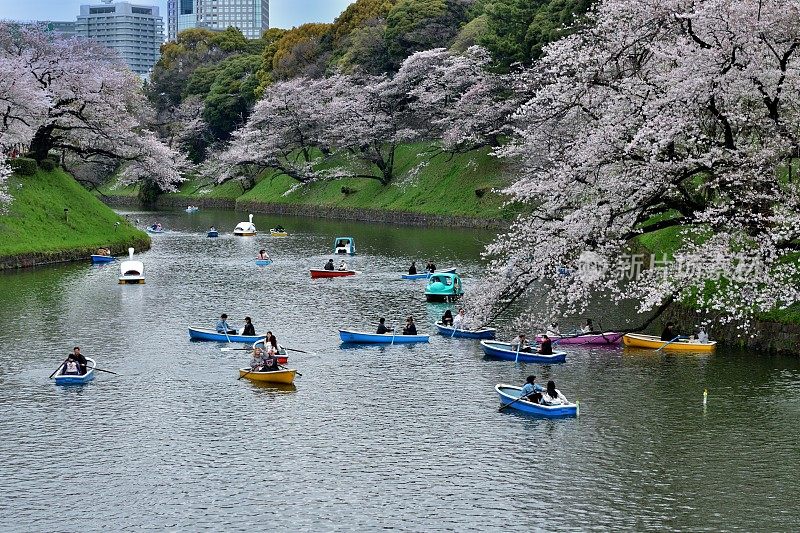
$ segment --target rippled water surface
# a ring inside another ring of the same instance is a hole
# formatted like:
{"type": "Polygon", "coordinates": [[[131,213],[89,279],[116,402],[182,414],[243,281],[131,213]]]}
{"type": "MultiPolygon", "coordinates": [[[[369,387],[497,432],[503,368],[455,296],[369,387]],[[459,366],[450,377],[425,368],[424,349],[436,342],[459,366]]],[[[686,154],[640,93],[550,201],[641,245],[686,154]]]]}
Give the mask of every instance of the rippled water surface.
{"type": "MultiPolygon", "coordinates": [[[[171,231],[154,237],[152,250],[141,255],[146,268],[147,285],[117,286],[118,266],[68,265],[0,275],[0,407],[0,529],[13,531],[178,530],[513,530],[799,530],[800,516],[795,496],[800,488],[800,361],[719,350],[714,356],[664,355],[618,349],[570,347],[566,364],[549,366],[485,360],[477,342],[432,335],[430,344],[376,347],[340,346],[337,327],[372,328],[380,315],[392,323],[411,313],[424,333],[446,307],[424,303],[422,283],[399,280],[410,259],[460,267],[467,292],[481,274],[478,251],[493,236],[477,231],[428,230],[286,218],[280,221],[291,233],[290,238],[205,238],[209,224],[229,232],[244,215],[205,209],[197,213],[132,213],[144,223],[159,220],[171,231]],[[273,329],[283,345],[311,353],[293,353],[289,362],[303,374],[294,387],[281,389],[237,380],[237,368],[247,363],[241,352],[220,352],[221,344],[189,342],[188,325],[210,325],[225,311],[238,326],[245,315],[252,316],[258,330],[273,329]],[[581,400],[581,418],[549,421],[499,411],[494,385],[501,382],[519,383],[532,372],[542,381],[554,378],[568,398],[581,400]],[[56,387],[47,377],[74,344],[118,376],[102,373],[87,387],[56,387]],[[311,281],[307,268],[321,267],[337,235],[354,235],[360,253],[349,262],[364,273],[358,278],[311,281]],[[267,247],[276,264],[260,269],[250,261],[260,247],[267,247]],[[703,389],[710,391],[707,409],[702,404],[703,389]]],[[[279,220],[256,216],[256,225],[264,231],[279,220]]],[[[612,311],[603,313],[604,321],[615,321],[612,311]]]]}

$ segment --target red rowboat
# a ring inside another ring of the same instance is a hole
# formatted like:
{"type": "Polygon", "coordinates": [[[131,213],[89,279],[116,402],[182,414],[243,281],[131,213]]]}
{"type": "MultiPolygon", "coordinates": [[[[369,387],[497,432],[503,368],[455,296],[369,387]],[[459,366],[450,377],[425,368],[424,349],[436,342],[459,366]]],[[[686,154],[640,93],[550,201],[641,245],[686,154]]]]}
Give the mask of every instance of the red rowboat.
{"type": "Polygon", "coordinates": [[[310,269],[311,279],[322,278],[332,278],[339,277],[352,276],[361,272],[357,271],[349,270],[342,271],[336,270],[310,269]]]}

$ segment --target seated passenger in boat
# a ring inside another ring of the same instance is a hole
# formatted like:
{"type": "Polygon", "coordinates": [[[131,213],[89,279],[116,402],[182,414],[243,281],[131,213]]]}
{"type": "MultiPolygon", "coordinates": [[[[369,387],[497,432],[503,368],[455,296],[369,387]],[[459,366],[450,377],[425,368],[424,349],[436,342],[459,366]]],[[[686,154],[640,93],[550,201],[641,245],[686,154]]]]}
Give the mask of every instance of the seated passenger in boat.
{"type": "Polygon", "coordinates": [[[242,331],[242,335],[249,336],[254,336],[256,335],[254,325],[253,325],[250,317],[245,317],[245,323],[244,327],[242,331]]]}
{"type": "Polygon", "coordinates": [[[453,328],[460,329],[464,328],[465,322],[465,312],[464,308],[460,308],[457,315],[453,318],[453,328]]]}
{"type": "Polygon", "coordinates": [[[325,263],[324,268],[324,270],[328,270],[332,271],[335,270],[334,262],[333,259],[329,259],[327,263],[325,263]]]}
{"type": "Polygon", "coordinates": [[[109,249],[105,248],[99,248],[97,251],[97,255],[109,257],[108,256],[112,255],[109,249]]]}
{"type": "Polygon", "coordinates": [[[542,338],[538,352],[539,354],[546,355],[552,355],[553,353],[552,346],[552,342],[548,335],[544,334],[546,335],[542,335],[542,338]]]}
{"type": "Polygon", "coordinates": [[[264,249],[263,249],[259,251],[258,259],[261,260],[269,260],[270,258],[269,256],[264,249]]]}
{"type": "Polygon", "coordinates": [[[585,324],[581,329],[581,333],[586,334],[593,332],[594,330],[593,324],[591,319],[587,319],[585,324]]]}
{"type": "Polygon", "coordinates": [[[411,275],[416,275],[417,273],[417,269],[415,263],[415,261],[412,261],[412,263],[408,270],[408,274],[411,275]]]}
{"type": "Polygon", "coordinates": [[[558,322],[552,322],[548,328],[547,329],[546,334],[549,336],[561,336],[558,322]]]}
{"type": "Polygon", "coordinates": [[[62,371],[62,375],[75,375],[77,376],[82,375],[80,365],[77,359],[74,354],[70,354],[66,362],[64,363],[62,371]]]}
{"type": "Polygon", "coordinates": [[[251,371],[258,371],[261,367],[263,363],[263,358],[264,352],[261,348],[257,347],[252,351],[253,356],[250,362],[251,371]]]}
{"type": "Polygon", "coordinates": [[[674,331],[674,325],[672,322],[668,322],[662,332],[661,337],[662,341],[666,342],[674,340],[677,336],[674,331]]]}
{"type": "Polygon", "coordinates": [[[216,324],[216,329],[217,333],[237,334],[236,330],[230,327],[227,322],[227,314],[223,313],[220,317],[216,324]]]}
{"type": "Polygon", "coordinates": [[[545,388],[540,385],[535,383],[536,376],[530,374],[526,379],[526,384],[521,389],[520,396],[525,398],[532,403],[540,403],[545,388]]]}
{"type": "Polygon", "coordinates": [[[698,334],[698,341],[701,343],[706,344],[709,342],[709,338],[708,334],[703,327],[700,327],[700,330],[698,334]]]}
{"type": "Polygon", "coordinates": [[[511,341],[510,346],[512,350],[522,352],[526,352],[530,353],[532,350],[526,339],[526,334],[521,333],[511,341]]]}
{"type": "Polygon", "coordinates": [[[428,270],[430,273],[434,273],[436,271],[436,267],[435,263],[432,262],[434,261],[430,261],[428,265],[428,270]]]}
{"type": "Polygon", "coordinates": [[[409,316],[406,321],[406,323],[403,329],[403,335],[417,335],[417,330],[412,316],[409,316]]]}
{"type": "Polygon", "coordinates": [[[348,270],[348,266],[346,262],[343,259],[338,266],[338,271],[346,271],[348,270]]]}
{"type": "Polygon", "coordinates": [[[542,395],[541,403],[545,405],[564,405],[569,403],[566,397],[557,389],[556,389],[554,381],[550,380],[552,381],[548,381],[546,390],[542,395]]]}
{"type": "Polygon", "coordinates": [[[379,334],[384,334],[389,333],[393,331],[393,328],[390,328],[386,327],[385,322],[385,318],[381,317],[379,320],[379,325],[378,325],[376,333],[379,334]]]}
{"type": "Polygon", "coordinates": [[[447,309],[444,313],[441,319],[442,325],[447,326],[452,326],[454,322],[454,318],[452,314],[451,310],[447,309]]]}
{"type": "Polygon", "coordinates": [[[270,344],[267,348],[267,350],[265,354],[262,358],[261,372],[271,372],[280,370],[280,368],[277,357],[277,349],[270,344]]]}
{"type": "Polygon", "coordinates": [[[276,225],[275,231],[281,233],[285,232],[283,226],[279,225],[277,227],[276,225]]]}

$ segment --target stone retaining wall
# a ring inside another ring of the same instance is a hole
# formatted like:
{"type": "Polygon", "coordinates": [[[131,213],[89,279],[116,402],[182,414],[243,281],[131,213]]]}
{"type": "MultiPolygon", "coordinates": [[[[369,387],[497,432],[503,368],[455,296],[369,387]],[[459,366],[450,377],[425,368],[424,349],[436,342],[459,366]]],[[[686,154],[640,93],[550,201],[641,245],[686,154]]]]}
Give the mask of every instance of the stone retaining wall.
{"type": "MultiPolygon", "coordinates": [[[[0,270],[23,268],[52,264],[81,261],[88,261],[90,256],[96,252],[97,247],[83,247],[75,249],[53,252],[41,252],[20,254],[9,256],[0,257],[0,270]]],[[[127,254],[127,249],[132,246],[138,251],[149,250],[151,243],[149,238],[137,239],[133,242],[129,244],[124,243],[113,245],[109,245],[113,255],[118,256],[122,256],[127,254]]]]}

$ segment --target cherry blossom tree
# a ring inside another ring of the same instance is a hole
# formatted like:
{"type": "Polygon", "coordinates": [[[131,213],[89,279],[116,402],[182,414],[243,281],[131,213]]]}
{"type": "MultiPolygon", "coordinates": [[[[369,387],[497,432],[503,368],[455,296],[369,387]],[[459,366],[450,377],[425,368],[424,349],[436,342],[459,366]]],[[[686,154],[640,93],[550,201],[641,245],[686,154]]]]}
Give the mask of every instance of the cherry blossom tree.
{"type": "Polygon", "coordinates": [[[800,189],[785,176],[792,154],[797,154],[800,129],[800,3],[796,0],[604,0],[590,13],[590,27],[547,47],[543,60],[519,78],[533,93],[513,118],[517,140],[498,152],[523,163],[523,175],[506,191],[531,209],[486,251],[496,276],[473,295],[473,307],[490,317],[532,293],[543,296],[529,318],[538,324],[555,314],[581,313],[598,290],[616,301],[629,297],[639,301],[639,311],[661,310],[672,301],[683,301],[723,319],[746,319],[754,313],[784,307],[800,300],[797,253],[800,249],[800,189]],[[654,267],[631,276],[621,261],[638,237],[673,232],[676,249],[654,267]]]}
{"type": "Polygon", "coordinates": [[[128,70],[114,54],[93,41],[76,38],[65,38],[44,32],[41,28],[1,24],[0,29],[0,67],[9,78],[0,83],[11,85],[16,92],[14,110],[5,116],[15,118],[8,128],[9,137],[24,143],[35,158],[42,159],[53,151],[86,159],[111,158],[122,164],[121,176],[124,184],[144,180],[164,191],[174,190],[187,163],[183,156],[165,146],[144,126],[149,107],[142,93],[140,79],[128,70]]]}

